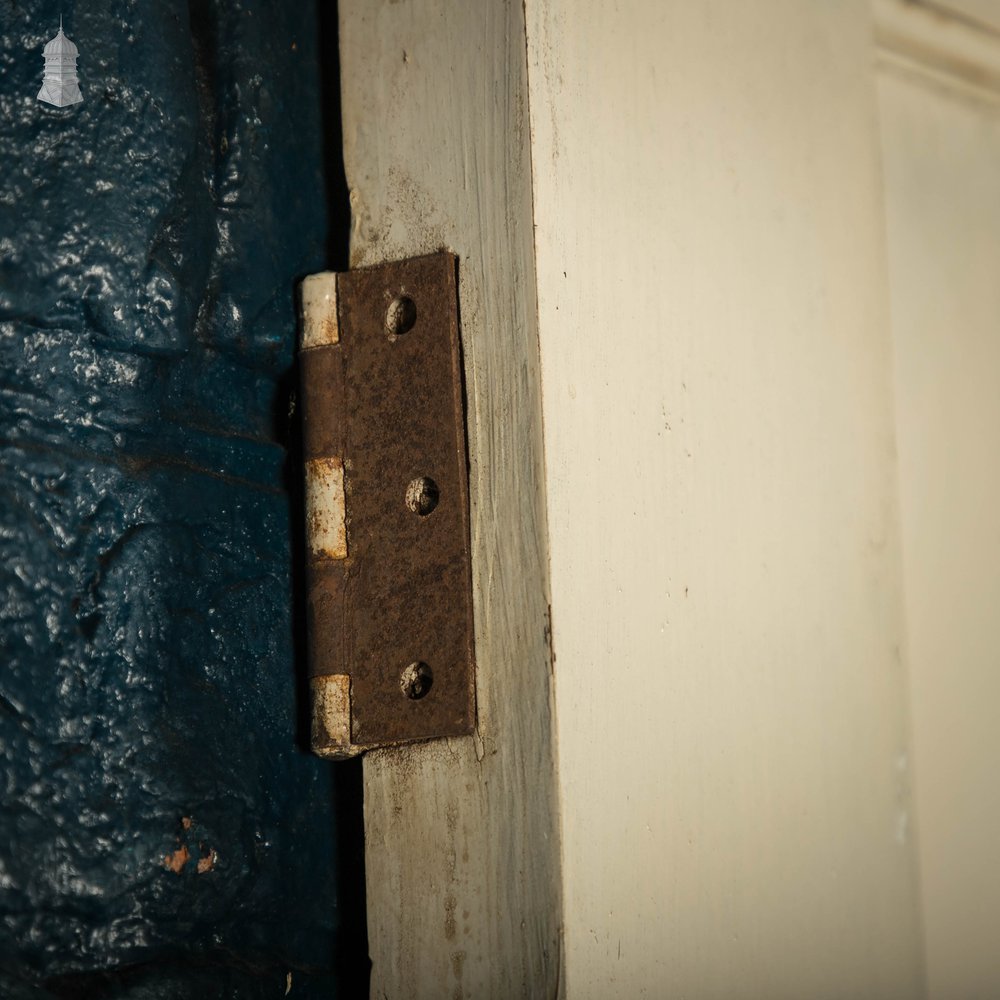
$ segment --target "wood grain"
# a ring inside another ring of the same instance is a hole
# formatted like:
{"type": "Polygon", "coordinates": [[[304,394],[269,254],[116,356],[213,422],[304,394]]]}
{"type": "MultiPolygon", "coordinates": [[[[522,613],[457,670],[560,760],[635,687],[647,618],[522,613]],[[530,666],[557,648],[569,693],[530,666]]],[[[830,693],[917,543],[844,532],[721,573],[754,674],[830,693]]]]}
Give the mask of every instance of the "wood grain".
{"type": "Polygon", "coordinates": [[[459,0],[402,3],[346,0],[340,6],[345,162],[353,209],[352,267],[449,248],[459,255],[461,318],[467,395],[478,686],[477,736],[371,753],[365,759],[366,856],[373,997],[554,997],[559,987],[560,929],[559,849],[551,721],[548,591],[526,90],[525,36],[520,3],[469,3],[459,0]]]}

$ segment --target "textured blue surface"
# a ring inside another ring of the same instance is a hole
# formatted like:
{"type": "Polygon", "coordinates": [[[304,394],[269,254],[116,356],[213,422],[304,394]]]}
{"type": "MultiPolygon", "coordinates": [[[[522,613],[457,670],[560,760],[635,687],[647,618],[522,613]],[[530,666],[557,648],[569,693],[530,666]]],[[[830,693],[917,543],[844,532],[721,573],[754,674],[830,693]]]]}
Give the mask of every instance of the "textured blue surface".
{"type": "Polygon", "coordinates": [[[342,885],[358,881],[342,867],[355,863],[334,830],[357,826],[356,776],[309,757],[299,750],[294,576],[289,544],[297,523],[297,461],[287,453],[296,278],[328,264],[316,7],[310,2],[99,0],[58,5],[31,0],[0,0],[0,765],[0,997],[282,997],[291,972],[291,997],[352,996],[364,973],[363,912],[345,912],[342,885]],[[60,11],[79,52],[83,104],[61,111],[37,102],[44,42],[55,33],[60,11]]]}

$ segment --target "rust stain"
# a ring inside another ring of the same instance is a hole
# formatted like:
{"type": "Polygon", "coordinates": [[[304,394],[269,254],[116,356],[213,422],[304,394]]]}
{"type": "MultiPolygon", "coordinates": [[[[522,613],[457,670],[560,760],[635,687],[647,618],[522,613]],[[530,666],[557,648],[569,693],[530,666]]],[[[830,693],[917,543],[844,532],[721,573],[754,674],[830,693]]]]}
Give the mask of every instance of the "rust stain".
{"type": "Polygon", "coordinates": [[[456,900],[454,896],[449,895],[445,900],[445,921],[444,926],[446,939],[450,941],[455,939],[457,929],[456,924],[455,912],[456,908],[456,900]]]}
{"type": "Polygon", "coordinates": [[[216,851],[209,847],[206,854],[202,847],[202,855],[197,864],[197,874],[203,874],[212,871],[215,865],[218,856],[216,851]]]}
{"type": "Polygon", "coordinates": [[[178,849],[163,858],[164,867],[176,874],[180,874],[190,858],[190,853],[185,845],[181,845],[178,849]]]}
{"type": "Polygon", "coordinates": [[[461,1000],[466,995],[462,983],[466,951],[457,951],[452,953],[451,958],[452,972],[456,982],[452,995],[453,1000],[461,1000]]]}

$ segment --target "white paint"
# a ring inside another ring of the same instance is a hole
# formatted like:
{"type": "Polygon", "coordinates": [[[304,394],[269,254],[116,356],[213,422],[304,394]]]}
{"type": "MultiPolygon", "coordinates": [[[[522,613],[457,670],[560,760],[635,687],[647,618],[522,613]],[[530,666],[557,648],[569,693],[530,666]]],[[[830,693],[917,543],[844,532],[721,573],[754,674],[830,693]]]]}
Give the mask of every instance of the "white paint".
{"type": "MultiPolygon", "coordinates": [[[[1000,996],[1000,866],[995,858],[1000,837],[1000,798],[997,777],[1000,743],[997,708],[1000,703],[1000,442],[1000,170],[1000,85],[970,92],[967,72],[958,81],[927,73],[923,64],[883,63],[879,86],[885,165],[905,577],[912,696],[915,787],[929,991],[932,1000],[1000,996]]],[[[983,63],[968,45],[954,51],[952,63],[981,70],[979,80],[990,82],[986,70],[1000,62],[1000,37],[985,38],[994,48],[983,63]]]]}
{"type": "Polygon", "coordinates": [[[558,835],[550,714],[550,661],[536,316],[534,295],[524,27],[520,2],[340,0],[345,163],[353,207],[352,262],[359,266],[449,247],[458,254],[462,333],[467,392],[479,720],[477,737],[372,752],[364,759],[367,883],[373,998],[555,997],[560,989],[558,835]]]}
{"type": "Polygon", "coordinates": [[[302,330],[301,349],[305,350],[317,347],[332,346],[339,343],[339,323],[337,299],[337,274],[333,272],[322,272],[304,277],[300,287],[300,292],[302,315],[302,330]]]}
{"type": "Polygon", "coordinates": [[[309,459],[305,464],[305,506],[308,544],[313,557],[342,560],[347,558],[347,543],[344,474],[342,458],[338,456],[309,459]]]}
{"type": "Polygon", "coordinates": [[[320,756],[339,759],[356,754],[360,748],[351,744],[351,721],[350,676],[345,674],[312,676],[309,681],[311,714],[311,751],[320,756]]]}
{"type": "Polygon", "coordinates": [[[863,2],[633,0],[580,6],[567,0],[527,0],[530,107],[563,843],[565,977],[569,997],[914,997],[922,990],[914,858],[900,821],[909,801],[895,764],[906,743],[888,317],[869,9],[863,2]]]}

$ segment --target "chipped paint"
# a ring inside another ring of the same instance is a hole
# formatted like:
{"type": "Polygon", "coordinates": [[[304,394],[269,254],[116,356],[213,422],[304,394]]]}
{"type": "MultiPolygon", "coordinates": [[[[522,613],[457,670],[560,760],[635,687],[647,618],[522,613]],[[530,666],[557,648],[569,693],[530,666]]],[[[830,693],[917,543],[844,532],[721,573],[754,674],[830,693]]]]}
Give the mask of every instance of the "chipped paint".
{"type": "Polygon", "coordinates": [[[312,555],[318,558],[345,559],[347,555],[346,519],[343,463],[339,457],[326,457],[309,460],[305,465],[307,534],[312,555]]]}
{"type": "Polygon", "coordinates": [[[301,297],[303,320],[303,328],[301,348],[305,350],[317,347],[336,345],[339,341],[339,328],[337,312],[337,276],[335,272],[322,272],[305,277],[301,284],[301,297]]]}
{"type": "Polygon", "coordinates": [[[214,869],[218,856],[216,850],[212,848],[208,848],[203,853],[198,862],[196,868],[197,874],[204,874],[210,872],[214,869]]]}
{"type": "Polygon", "coordinates": [[[310,678],[311,708],[311,744],[314,752],[321,756],[344,756],[350,745],[350,734],[351,730],[350,675],[334,674],[310,678]]]}

